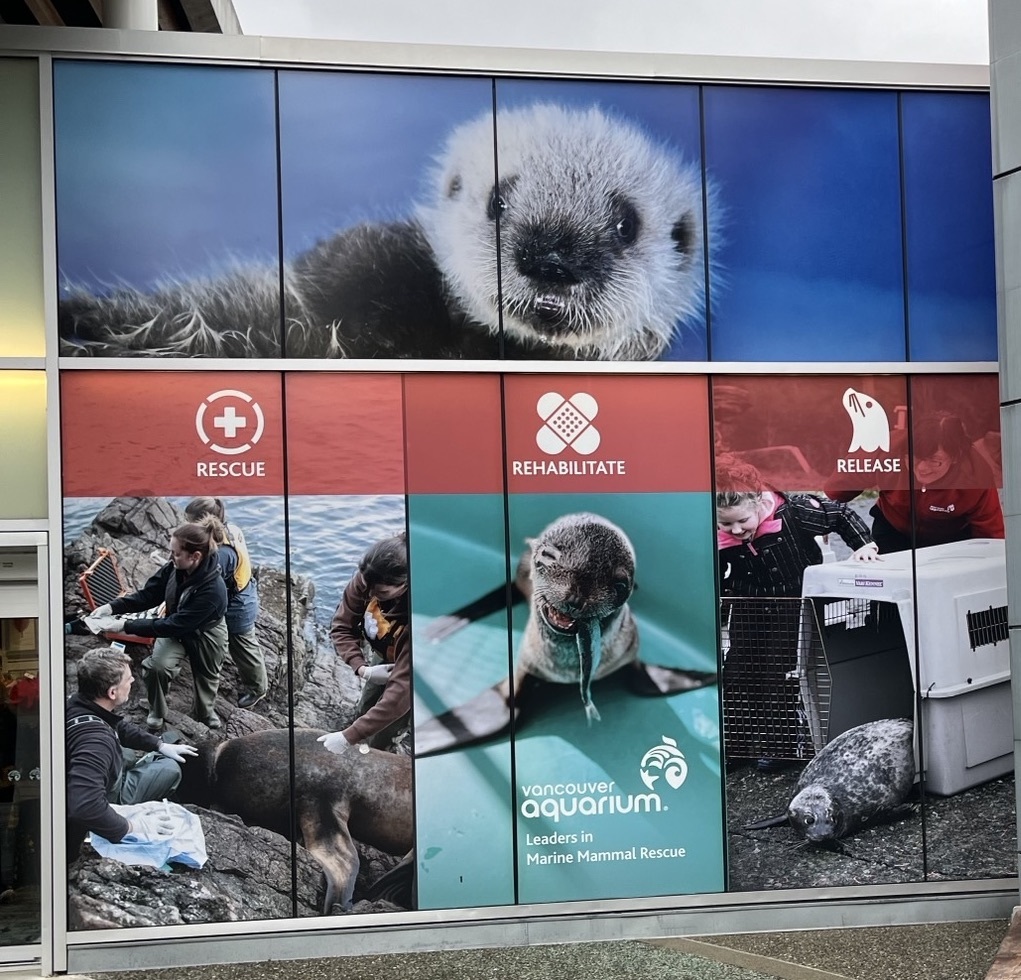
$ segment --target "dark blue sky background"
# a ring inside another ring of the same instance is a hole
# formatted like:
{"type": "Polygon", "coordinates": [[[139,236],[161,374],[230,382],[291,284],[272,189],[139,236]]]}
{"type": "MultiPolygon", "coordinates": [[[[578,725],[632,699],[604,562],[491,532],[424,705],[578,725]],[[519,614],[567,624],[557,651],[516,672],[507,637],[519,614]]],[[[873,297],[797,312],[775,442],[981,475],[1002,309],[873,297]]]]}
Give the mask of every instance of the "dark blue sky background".
{"type": "MultiPolygon", "coordinates": [[[[906,93],[902,98],[906,232],[902,232],[901,167],[898,144],[898,96],[895,92],[708,86],[703,89],[706,166],[723,215],[712,311],[711,353],[714,360],[757,361],[987,360],[996,358],[988,99],[983,93],[906,93]],[[910,352],[905,342],[904,241],[909,282],[910,352]]],[[[278,235],[274,71],[267,69],[58,61],[54,67],[58,251],[61,278],[100,292],[122,282],[149,289],[162,278],[214,275],[235,262],[276,262],[278,235]]],[[[289,257],[334,231],[364,221],[406,218],[422,195],[430,166],[452,127],[491,109],[492,87],[488,78],[282,70],[279,74],[283,248],[289,257]]],[[[501,108],[543,100],[578,106],[596,104],[635,123],[694,162],[700,160],[699,87],[664,83],[499,79],[496,98],[501,108]]],[[[706,357],[703,326],[682,334],[670,357],[695,360],[706,357]]]]}

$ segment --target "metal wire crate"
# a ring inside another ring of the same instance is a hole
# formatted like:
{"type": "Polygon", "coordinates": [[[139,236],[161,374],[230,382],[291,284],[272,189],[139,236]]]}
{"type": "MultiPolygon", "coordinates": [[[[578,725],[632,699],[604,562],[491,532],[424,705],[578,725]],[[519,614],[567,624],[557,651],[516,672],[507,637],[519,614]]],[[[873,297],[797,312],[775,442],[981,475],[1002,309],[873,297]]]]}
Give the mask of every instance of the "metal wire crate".
{"type": "Polygon", "coordinates": [[[724,664],[721,687],[723,706],[725,750],[728,758],[761,758],[807,761],[823,747],[828,732],[832,683],[815,606],[802,598],[725,598],[721,603],[722,645],[724,664]]]}

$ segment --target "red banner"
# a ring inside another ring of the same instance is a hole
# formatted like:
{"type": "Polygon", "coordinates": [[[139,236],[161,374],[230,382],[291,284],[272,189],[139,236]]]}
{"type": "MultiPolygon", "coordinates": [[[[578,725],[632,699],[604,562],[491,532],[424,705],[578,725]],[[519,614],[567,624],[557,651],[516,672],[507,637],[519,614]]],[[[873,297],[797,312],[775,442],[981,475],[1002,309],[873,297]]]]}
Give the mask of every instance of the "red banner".
{"type": "Polygon", "coordinates": [[[714,378],[712,389],[717,490],[748,490],[749,472],[760,477],[763,488],[786,491],[890,489],[906,474],[907,391],[904,377],[883,376],[769,376],[743,376],[714,378]]]}
{"type": "Polygon", "coordinates": [[[501,402],[500,380],[498,375],[424,374],[405,376],[406,428],[409,493],[429,494],[448,493],[503,493],[501,402]]]}
{"type": "Polygon", "coordinates": [[[283,479],[280,375],[275,373],[207,372],[103,372],[81,371],[61,374],[61,416],[64,496],[163,496],[203,494],[218,496],[277,495],[283,493],[283,479]]]}
{"type": "Polygon", "coordinates": [[[706,491],[710,490],[707,379],[699,377],[596,375],[509,376],[505,377],[508,487],[511,493],[650,492],[706,491]]]}
{"type": "Polygon", "coordinates": [[[358,494],[405,494],[402,379],[400,374],[310,373],[286,374],[288,489],[293,494],[335,495],[358,494]]]}

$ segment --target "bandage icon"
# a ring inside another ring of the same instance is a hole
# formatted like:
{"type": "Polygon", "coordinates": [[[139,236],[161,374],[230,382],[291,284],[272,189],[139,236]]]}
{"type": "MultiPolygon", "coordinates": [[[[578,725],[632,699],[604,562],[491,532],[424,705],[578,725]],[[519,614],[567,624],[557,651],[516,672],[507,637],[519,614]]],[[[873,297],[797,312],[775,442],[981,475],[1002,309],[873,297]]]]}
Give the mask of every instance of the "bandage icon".
{"type": "Polygon", "coordinates": [[[595,398],[585,392],[579,392],[566,399],[559,392],[547,392],[538,399],[536,411],[544,423],[537,432],[536,443],[541,450],[550,455],[557,455],[569,446],[581,455],[591,455],[600,445],[600,433],[591,423],[598,413],[599,408],[595,398]]]}

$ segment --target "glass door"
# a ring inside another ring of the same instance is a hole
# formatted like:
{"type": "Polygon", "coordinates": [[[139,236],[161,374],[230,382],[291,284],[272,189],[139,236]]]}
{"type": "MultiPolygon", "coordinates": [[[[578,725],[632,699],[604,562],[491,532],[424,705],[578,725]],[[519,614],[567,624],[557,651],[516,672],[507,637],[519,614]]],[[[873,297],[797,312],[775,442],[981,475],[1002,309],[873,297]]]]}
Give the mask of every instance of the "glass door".
{"type": "Polygon", "coordinates": [[[41,942],[41,832],[40,681],[40,641],[36,551],[0,549],[0,963],[13,956],[18,959],[32,957],[32,948],[41,942]]]}

